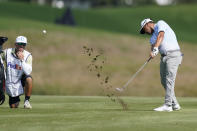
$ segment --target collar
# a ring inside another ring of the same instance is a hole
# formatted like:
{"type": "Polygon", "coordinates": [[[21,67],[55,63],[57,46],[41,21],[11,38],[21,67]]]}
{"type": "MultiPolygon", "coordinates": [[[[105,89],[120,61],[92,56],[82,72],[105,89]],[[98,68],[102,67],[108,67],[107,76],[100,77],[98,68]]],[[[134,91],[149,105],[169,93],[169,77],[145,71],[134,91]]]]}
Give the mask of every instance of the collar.
{"type": "Polygon", "coordinates": [[[157,24],[155,22],[154,26],[154,30],[152,34],[153,35],[154,34],[157,27],[157,24]]]}

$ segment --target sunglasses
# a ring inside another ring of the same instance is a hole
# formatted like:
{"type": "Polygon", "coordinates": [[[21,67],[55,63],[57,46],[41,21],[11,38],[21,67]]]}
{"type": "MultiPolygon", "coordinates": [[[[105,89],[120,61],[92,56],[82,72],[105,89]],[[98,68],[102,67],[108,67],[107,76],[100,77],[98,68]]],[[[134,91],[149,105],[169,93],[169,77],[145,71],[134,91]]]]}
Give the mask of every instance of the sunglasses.
{"type": "Polygon", "coordinates": [[[22,46],[26,46],[26,43],[16,43],[17,45],[22,46]]]}

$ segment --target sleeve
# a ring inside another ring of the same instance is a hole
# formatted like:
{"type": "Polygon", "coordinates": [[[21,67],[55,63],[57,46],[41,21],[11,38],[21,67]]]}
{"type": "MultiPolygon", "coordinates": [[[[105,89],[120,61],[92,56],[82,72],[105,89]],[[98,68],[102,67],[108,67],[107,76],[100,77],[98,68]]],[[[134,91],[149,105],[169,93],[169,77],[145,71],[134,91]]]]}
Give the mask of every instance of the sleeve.
{"type": "Polygon", "coordinates": [[[154,32],[152,36],[152,38],[151,36],[149,43],[150,41],[150,45],[154,45],[155,44],[157,39],[157,36],[154,32]]]}
{"type": "Polygon", "coordinates": [[[31,65],[32,67],[32,55],[29,55],[28,59],[27,57],[26,63],[31,65]]]}
{"type": "Polygon", "coordinates": [[[27,59],[27,60],[22,62],[22,68],[24,72],[26,75],[30,75],[32,71],[32,55],[30,55],[27,59]]]}
{"type": "Polygon", "coordinates": [[[166,23],[164,21],[160,20],[157,24],[158,28],[158,33],[162,31],[164,31],[165,33],[166,29],[166,23]]]}

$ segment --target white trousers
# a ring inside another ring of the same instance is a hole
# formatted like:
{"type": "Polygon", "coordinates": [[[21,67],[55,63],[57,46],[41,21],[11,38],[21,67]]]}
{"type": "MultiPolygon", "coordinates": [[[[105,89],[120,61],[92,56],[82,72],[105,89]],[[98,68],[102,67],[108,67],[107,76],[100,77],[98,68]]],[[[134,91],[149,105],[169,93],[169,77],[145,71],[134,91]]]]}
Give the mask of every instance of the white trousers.
{"type": "Polygon", "coordinates": [[[177,73],[178,68],[182,61],[182,53],[179,51],[174,51],[176,52],[167,53],[167,55],[163,57],[161,57],[160,67],[160,71],[161,83],[163,86],[165,90],[165,104],[170,106],[178,104],[178,102],[176,98],[174,89],[175,87],[175,81],[177,73]]]}

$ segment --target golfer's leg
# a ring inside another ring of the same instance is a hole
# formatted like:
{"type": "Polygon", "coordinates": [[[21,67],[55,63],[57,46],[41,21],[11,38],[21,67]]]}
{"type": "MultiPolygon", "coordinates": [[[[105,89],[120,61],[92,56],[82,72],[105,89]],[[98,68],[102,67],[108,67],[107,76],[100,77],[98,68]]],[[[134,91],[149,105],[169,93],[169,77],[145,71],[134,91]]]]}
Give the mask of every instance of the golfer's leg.
{"type": "MultiPolygon", "coordinates": [[[[182,61],[182,56],[180,56],[176,58],[177,59],[173,61],[177,64],[174,71],[174,89],[175,87],[175,83],[176,77],[178,70],[178,68],[180,64],[182,61]]],[[[176,105],[179,104],[177,100],[175,95],[175,91],[173,89],[172,100],[172,105],[176,105]]]]}
{"type": "Polygon", "coordinates": [[[167,73],[166,76],[166,90],[165,103],[168,105],[172,105],[172,103],[174,104],[178,104],[177,100],[175,96],[174,88],[175,84],[176,75],[178,68],[179,64],[177,64],[177,59],[175,58],[169,58],[167,62],[166,73],[167,73]]]}
{"type": "Polygon", "coordinates": [[[164,61],[163,63],[163,58],[162,56],[160,63],[160,77],[161,83],[164,88],[165,90],[166,88],[166,66],[164,61]]]}

